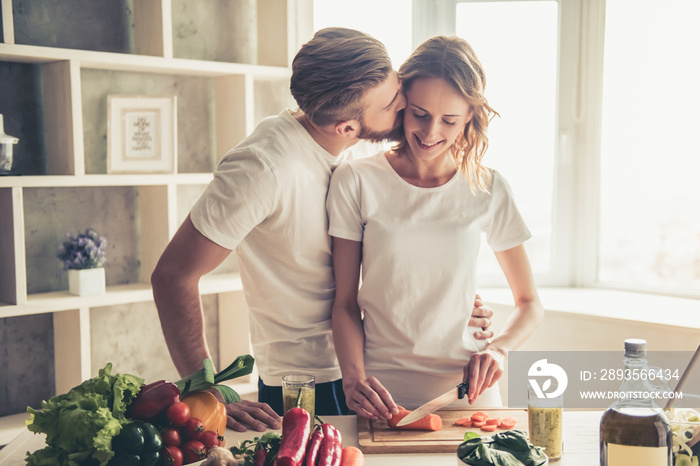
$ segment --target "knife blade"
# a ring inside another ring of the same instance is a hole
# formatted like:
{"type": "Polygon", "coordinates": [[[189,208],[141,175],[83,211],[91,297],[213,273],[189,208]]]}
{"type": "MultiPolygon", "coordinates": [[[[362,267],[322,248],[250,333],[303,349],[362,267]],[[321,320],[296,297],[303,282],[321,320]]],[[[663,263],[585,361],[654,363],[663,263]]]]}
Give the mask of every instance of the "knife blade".
{"type": "Polygon", "coordinates": [[[464,398],[468,390],[468,381],[465,381],[449,391],[437,397],[421,406],[399,421],[396,425],[399,427],[412,423],[438,410],[443,407],[448,405],[457,400],[464,398]]]}

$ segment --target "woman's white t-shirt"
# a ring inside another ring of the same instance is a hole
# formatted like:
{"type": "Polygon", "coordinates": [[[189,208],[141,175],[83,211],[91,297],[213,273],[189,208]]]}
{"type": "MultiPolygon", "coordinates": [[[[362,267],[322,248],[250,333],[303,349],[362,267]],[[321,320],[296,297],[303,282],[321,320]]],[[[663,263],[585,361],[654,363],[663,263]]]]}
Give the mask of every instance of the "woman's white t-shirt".
{"type": "MultiPolygon", "coordinates": [[[[531,236],[517,209],[509,186],[497,171],[492,171],[492,183],[488,192],[472,191],[466,178],[459,172],[445,184],[434,188],[417,187],[407,182],[394,171],[383,152],[369,158],[348,161],[337,168],[333,174],[327,202],[330,235],[362,243],[362,281],[358,297],[359,304],[364,313],[365,348],[364,353],[367,376],[376,376],[400,405],[411,410],[461,383],[463,368],[473,352],[482,350],[487,343],[472,336],[476,329],[467,326],[472,311],[476,289],[476,263],[482,231],[493,251],[503,251],[519,245],[531,236]]],[[[478,406],[500,406],[501,400],[495,385],[477,399],[478,406]]]]}

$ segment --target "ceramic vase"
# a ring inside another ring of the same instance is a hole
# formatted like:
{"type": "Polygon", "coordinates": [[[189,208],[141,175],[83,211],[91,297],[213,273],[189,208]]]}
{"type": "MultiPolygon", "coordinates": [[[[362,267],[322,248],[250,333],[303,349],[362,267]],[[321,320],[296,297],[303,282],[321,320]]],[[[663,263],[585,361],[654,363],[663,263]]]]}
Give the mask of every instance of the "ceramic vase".
{"type": "Polygon", "coordinates": [[[103,267],[98,268],[84,269],[68,269],[69,287],[69,293],[80,296],[92,296],[105,294],[106,287],[105,282],[105,272],[103,267]]]}

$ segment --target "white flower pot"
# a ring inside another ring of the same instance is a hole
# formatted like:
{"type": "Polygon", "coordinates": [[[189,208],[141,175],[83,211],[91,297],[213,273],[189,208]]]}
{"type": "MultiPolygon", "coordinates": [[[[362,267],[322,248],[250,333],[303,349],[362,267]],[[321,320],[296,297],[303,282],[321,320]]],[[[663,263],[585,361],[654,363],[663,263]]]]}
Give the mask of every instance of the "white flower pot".
{"type": "Polygon", "coordinates": [[[105,294],[106,287],[105,282],[105,273],[104,268],[94,268],[90,269],[68,269],[69,287],[69,293],[80,296],[92,296],[105,294]]]}

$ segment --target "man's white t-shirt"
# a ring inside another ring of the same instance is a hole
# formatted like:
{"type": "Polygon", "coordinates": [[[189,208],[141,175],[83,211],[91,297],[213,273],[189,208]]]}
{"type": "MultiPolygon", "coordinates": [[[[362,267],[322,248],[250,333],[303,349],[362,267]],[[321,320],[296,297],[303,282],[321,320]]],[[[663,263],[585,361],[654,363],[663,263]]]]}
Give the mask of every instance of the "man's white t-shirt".
{"type": "MultiPolygon", "coordinates": [[[[516,207],[509,186],[497,171],[492,171],[493,179],[488,193],[477,190],[473,193],[466,178],[459,172],[445,184],[434,188],[417,187],[407,182],[394,171],[383,152],[369,158],[348,161],[335,170],[328,195],[329,231],[331,236],[362,242],[362,281],[357,300],[364,313],[365,348],[364,353],[367,376],[376,376],[398,403],[408,409],[413,409],[456,386],[462,379],[463,368],[473,353],[484,349],[487,343],[472,336],[476,329],[467,326],[472,311],[476,289],[476,263],[482,231],[494,252],[516,247],[531,236],[516,207]]],[[[499,406],[502,400],[495,385],[477,399],[477,406],[499,406]]]]}
{"type": "Polygon", "coordinates": [[[291,373],[311,373],[319,384],[341,378],[332,340],[331,310],[335,289],[325,203],[331,173],[340,162],[376,148],[361,142],[336,157],[319,146],[298,121],[286,110],[276,116],[267,118],[260,123],[249,137],[227,153],[219,164],[212,181],[189,214],[196,229],[221,247],[237,251],[245,297],[250,310],[250,331],[256,365],[263,383],[272,386],[281,386],[281,376],[291,373]]]}

